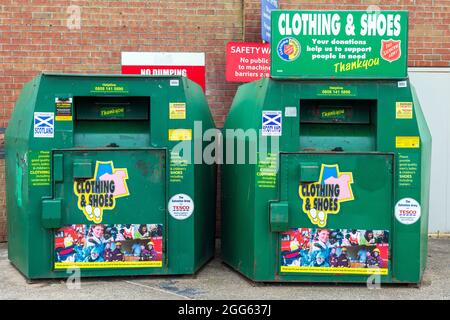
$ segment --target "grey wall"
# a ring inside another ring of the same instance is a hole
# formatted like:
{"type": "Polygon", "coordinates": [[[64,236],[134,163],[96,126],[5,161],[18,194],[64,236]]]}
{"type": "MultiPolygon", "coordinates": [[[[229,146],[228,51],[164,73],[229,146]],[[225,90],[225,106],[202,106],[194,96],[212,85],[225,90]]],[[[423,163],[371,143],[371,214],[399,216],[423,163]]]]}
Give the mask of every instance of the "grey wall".
{"type": "Polygon", "coordinates": [[[430,189],[430,214],[429,233],[450,233],[450,68],[410,68],[409,73],[410,79],[416,90],[433,139],[432,150],[431,184],[430,189]]]}

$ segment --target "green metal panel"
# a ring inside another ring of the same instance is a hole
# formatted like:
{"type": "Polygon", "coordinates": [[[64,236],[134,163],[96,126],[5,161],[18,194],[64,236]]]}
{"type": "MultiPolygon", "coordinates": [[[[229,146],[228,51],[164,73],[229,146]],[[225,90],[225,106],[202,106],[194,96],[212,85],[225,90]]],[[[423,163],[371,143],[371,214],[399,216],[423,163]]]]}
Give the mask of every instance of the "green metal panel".
{"type": "Polygon", "coordinates": [[[215,127],[204,94],[199,86],[182,77],[158,77],[99,75],[70,75],[42,74],[26,84],[19,97],[5,136],[5,144],[8,188],[7,203],[9,239],[8,245],[9,259],[27,278],[49,278],[70,276],[65,270],[71,264],[80,267],[82,276],[145,275],[152,274],[192,274],[214,255],[215,165],[194,164],[192,151],[184,163],[175,162],[174,147],[181,142],[193,151],[195,139],[200,139],[204,131],[215,127]],[[181,194],[187,195],[195,209],[191,215],[182,220],[169,213],[168,207],[170,198],[181,194]],[[169,105],[174,102],[186,104],[186,118],[173,120],[169,118],[169,105]],[[168,131],[179,129],[192,132],[192,140],[169,139],[168,131]],[[95,232],[102,233],[101,248],[103,263],[98,258],[97,251],[89,249],[95,232]],[[130,254],[141,245],[151,247],[151,241],[157,253],[130,254]],[[194,121],[203,121],[201,130],[194,133],[194,121]],[[141,224],[151,228],[147,233],[144,226],[139,234],[135,232],[141,224]],[[169,85],[172,79],[178,79],[179,86],[169,85]],[[117,242],[123,242],[117,249],[117,242]]]}
{"type": "MultiPolygon", "coordinates": [[[[288,190],[286,199],[280,195],[280,201],[288,201],[290,206],[289,227],[292,228],[310,226],[312,222],[302,208],[303,201],[299,196],[301,186],[306,186],[312,182],[303,182],[298,168],[300,164],[314,161],[327,169],[337,170],[338,174],[347,173],[353,178],[349,188],[352,200],[341,202],[339,213],[328,214],[326,226],[333,229],[373,229],[390,230],[392,221],[393,173],[393,156],[386,154],[359,154],[343,153],[325,154],[301,153],[299,154],[281,154],[280,178],[280,188],[288,190]],[[374,201],[374,199],[384,199],[381,201],[374,201]],[[284,175],[283,170],[289,171],[284,175]]],[[[322,181],[320,175],[314,182],[322,181]]],[[[311,192],[308,189],[305,193],[311,192]]],[[[321,174],[325,174],[322,169],[321,174]]]]}
{"type": "MultiPolygon", "coordinates": [[[[297,232],[317,232],[323,228],[335,233],[354,230],[376,232],[379,243],[367,245],[372,256],[376,247],[382,252],[382,270],[378,271],[383,282],[419,283],[426,264],[426,241],[428,214],[428,196],[431,138],[419,104],[407,79],[403,82],[376,80],[317,80],[287,81],[271,79],[265,79],[243,85],[239,88],[224,126],[224,131],[241,128],[261,130],[263,111],[278,110],[282,113],[281,135],[278,139],[279,150],[272,150],[270,141],[267,149],[272,153],[269,159],[259,160],[254,164],[224,164],[222,174],[222,241],[224,261],[254,281],[365,282],[373,272],[350,255],[356,255],[355,248],[349,249],[352,269],[333,273],[328,270],[285,268],[281,271],[282,264],[291,261],[286,252],[294,252],[287,240],[297,232]],[[354,199],[340,202],[338,212],[328,213],[325,223],[314,222],[303,209],[308,197],[300,196],[300,185],[319,181],[322,165],[337,165],[341,173],[351,173],[354,199]],[[326,105],[337,110],[343,106],[351,106],[357,119],[354,123],[348,118],[315,119],[302,110],[310,105],[326,105]],[[421,214],[411,225],[405,222],[408,218],[395,208],[397,204],[405,204],[408,197],[420,204],[421,214]],[[260,177],[271,166],[277,169],[274,176],[260,177]],[[285,107],[296,108],[296,112],[286,112],[285,107]],[[284,219],[288,211],[288,222],[280,224],[284,219]],[[237,233],[241,241],[236,241],[237,233]]],[[[224,145],[234,143],[232,150],[236,154],[238,138],[225,135],[224,145]]],[[[317,240],[311,237],[311,244],[317,240]]]]}

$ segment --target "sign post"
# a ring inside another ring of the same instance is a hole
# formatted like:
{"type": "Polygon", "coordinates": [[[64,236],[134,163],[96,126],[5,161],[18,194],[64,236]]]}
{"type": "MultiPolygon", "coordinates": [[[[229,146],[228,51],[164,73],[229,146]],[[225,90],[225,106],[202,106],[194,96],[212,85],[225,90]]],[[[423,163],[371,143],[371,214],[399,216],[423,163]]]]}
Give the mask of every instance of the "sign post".
{"type": "Polygon", "coordinates": [[[277,0],[261,0],[261,36],[263,41],[268,43],[270,42],[271,34],[271,11],[279,8],[279,1],[277,0]]]}

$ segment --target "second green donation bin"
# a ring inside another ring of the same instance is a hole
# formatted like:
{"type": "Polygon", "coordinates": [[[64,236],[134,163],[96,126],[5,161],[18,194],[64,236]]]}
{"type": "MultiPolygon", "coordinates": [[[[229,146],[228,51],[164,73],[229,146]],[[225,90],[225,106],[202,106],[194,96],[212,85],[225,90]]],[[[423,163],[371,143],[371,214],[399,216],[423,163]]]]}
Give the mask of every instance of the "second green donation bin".
{"type": "Polygon", "coordinates": [[[222,175],[222,254],[224,262],[254,281],[357,282],[376,281],[398,283],[419,283],[426,265],[431,137],[416,94],[407,76],[407,12],[382,11],[375,16],[363,11],[278,11],[272,11],[271,78],[245,84],[238,89],[224,127],[226,152],[222,175]],[[246,147],[245,161],[239,162],[240,145],[246,147]]]}
{"type": "Polygon", "coordinates": [[[198,137],[194,137],[194,121],[201,121],[204,130],[215,127],[204,94],[198,85],[183,77],[163,77],[41,74],[25,85],[19,97],[6,133],[8,240],[9,260],[28,278],[68,277],[78,267],[82,276],[152,275],[159,274],[193,274],[214,255],[215,166],[203,164],[194,165],[189,151],[198,137]]]}

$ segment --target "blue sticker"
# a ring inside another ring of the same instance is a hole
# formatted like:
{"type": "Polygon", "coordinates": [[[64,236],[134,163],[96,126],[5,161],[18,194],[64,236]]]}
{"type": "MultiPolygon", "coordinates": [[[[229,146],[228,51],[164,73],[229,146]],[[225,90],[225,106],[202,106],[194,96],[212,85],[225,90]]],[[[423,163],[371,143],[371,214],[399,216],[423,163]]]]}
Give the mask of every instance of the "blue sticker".
{"type": "Polygon", "coordinates": [[[33,136],[37,138],[53,138],[54,136],[54,113],[52,112],[34,112],[34,129],[33,136]]]}
{"type": "Polygon", "coordinates": [[[282,111],[263,111],[262,114],[262,135],[265,136],[281,136],[282,132],[282,111]]]}

